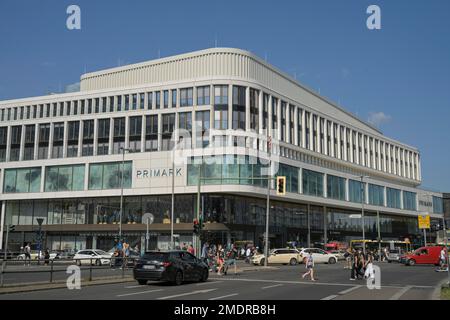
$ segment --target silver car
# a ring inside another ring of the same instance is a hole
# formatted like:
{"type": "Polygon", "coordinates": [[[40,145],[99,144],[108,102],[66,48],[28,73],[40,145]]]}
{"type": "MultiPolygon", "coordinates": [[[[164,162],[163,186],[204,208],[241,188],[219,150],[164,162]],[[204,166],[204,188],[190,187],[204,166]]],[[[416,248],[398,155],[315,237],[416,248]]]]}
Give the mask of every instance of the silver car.
{"type": "Polygon", "coordinates": [[[395,262],[400,262],[400,259],[403,254],[403,251],[400,249],[390,249],[387,255],[387,259],[388,263],[395,262]]]}

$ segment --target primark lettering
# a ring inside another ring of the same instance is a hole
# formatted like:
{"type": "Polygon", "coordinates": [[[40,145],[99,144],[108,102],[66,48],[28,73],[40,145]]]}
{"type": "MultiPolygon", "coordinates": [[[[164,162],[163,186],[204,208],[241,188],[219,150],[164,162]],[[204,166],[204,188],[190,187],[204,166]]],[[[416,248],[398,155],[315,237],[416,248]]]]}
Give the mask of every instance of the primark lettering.
{"type": "MultiPolygon", "coordinates": [[[[158,169],[137,169],[136,172],[136,177],[139,179],[153,178],[162,177],[169,177],[173,176],[173,169],[160,168],[158,169]]],[[[175,171],[175,176],[182,176],[182,168],[176,168],[175,171]]]]}

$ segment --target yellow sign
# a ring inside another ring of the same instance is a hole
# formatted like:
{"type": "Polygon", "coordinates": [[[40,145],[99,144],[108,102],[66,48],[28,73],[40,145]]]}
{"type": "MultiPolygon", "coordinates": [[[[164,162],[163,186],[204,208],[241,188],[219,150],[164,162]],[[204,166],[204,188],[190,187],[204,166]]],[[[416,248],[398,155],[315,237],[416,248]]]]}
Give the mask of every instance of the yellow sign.
{"type": "Polygon", "coordinates": [[[418,218],[418,225],[419,229],[430,229],[430,216],[428,215],[419,215],[418,218]]]}

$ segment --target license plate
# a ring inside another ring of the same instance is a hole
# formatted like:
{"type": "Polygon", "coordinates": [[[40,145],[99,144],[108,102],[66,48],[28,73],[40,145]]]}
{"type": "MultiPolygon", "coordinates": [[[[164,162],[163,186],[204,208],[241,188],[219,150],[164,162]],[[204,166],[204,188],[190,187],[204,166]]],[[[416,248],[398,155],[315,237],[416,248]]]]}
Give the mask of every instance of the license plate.
{"type": "Polygon", "coordinates": [[[143,268],[146,269],[155,269],[155,266],[153,265],[144,265],[143,268]]]}

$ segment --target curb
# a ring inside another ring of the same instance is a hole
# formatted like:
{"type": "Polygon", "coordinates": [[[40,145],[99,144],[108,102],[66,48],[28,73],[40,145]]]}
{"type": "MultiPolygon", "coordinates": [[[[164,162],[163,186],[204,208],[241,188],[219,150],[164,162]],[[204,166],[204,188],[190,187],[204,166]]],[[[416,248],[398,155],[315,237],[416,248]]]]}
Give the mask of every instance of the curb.
{"type": "Polygon", "coordinates": [[[442,287],[446,284],[448,280],[446,279],[445,279],[438,284],[433,291],[431,298],[433,300],[442,300],[441,297],[441,293],[442,287]]]}
{"type": "MultiPolygon", "coordinates": [[[[35,283],[27,285],[25,284],[19,285],[15,285],[10,287],[6,287],[0,288],[0,295],[5,294],[17,293],[37,291],[56,289],[67,288],[66,281],[59,281],[51,284],[47,283],[41,283],[37,284],[35,283]]],[[[131,277],[127,277],[123,278],[119,278],[99,279],[91,281],[85,280],[87,279],[82,279],[81,285],[86,286],[101,285],[118,283],[129,282],[135,280],[131,277]]]]}

